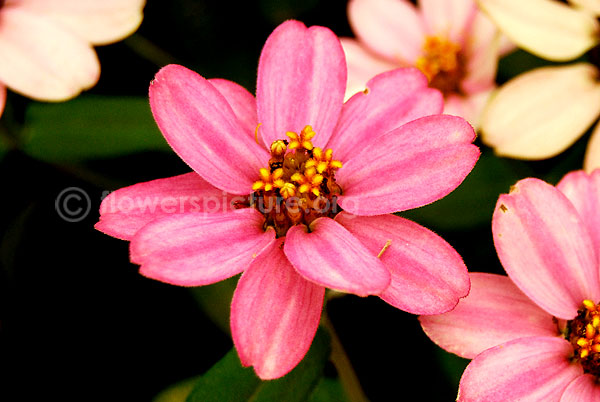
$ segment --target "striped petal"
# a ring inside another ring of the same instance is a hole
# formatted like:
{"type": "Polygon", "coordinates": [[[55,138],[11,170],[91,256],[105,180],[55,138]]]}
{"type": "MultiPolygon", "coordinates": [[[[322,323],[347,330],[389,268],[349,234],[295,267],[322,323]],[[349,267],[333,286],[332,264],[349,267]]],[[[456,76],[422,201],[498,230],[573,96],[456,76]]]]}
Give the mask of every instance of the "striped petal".
{"type": "Polygon", "coordinates": [[[253,366],[258,376],[265,381],[280,377],[286,374],[300,362],[308,350],[316,332],[321,314],[325,289],[305,279],[298,274],[287,259],[283,251],[280,239],[274,246],[257,257],[239,280],[233,297],[231,309],[231,324],[233,341],[244,366],[253,366]]]}

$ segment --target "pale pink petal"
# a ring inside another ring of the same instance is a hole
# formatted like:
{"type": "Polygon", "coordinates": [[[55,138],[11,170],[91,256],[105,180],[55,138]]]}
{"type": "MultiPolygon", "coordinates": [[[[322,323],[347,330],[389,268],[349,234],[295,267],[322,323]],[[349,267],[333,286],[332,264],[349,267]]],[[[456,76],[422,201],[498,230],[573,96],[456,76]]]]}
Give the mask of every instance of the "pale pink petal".
{"type": "Polygon", "coordinates": [[[369,80],[378,74],[399,67],[397,63],[392,63],[385,59],[369,51],[356,40],[348,38],[341,38],[340,40],[345,53],[348,72],[347,82],[345,96],[345,101],[358,92],[364,91],[369,80]]]}
{"type": "Polygon", "coordinates": [[[446,38],[456,43],[464,44],[465,38],[470,30],[470,27],[477,10],[474,0],[419,0],[419,5],[421,9],[424,20],[428,28],[428,33],[446,38]]]}
{"type": "Polygon", "coordinates": [[[596,124],[588,143],[585,155],[584,163],[584,167],[585,171],[589,173],[596,169],[600,168],[600,124],[596,124]]]}
{"type": "Polygon", "coordinates": [[[245,133],[250,136],[253,141],[258,141],[262,146],[262,137],[255,135],[258,123],[256,108],[256,102],[253,95],[240,85],[231,81],[223,79],[209,79],[208,81],[223,95],[231,107],[245,133]]]}
{"type": "Polygon", "coordinates": [[[408,123],[399,128],[377,138],[377,140],[361,150],[337,172],[337,180],[344,192],[338,201],[344,210],[357,215],[379,215],[413,208],[427,204],[444,197],[458,186],[472,169],[479,156],[479,149],[470,143],[475,139],[474,129],[464,120],[456,116],[436,115],[421,118],[408,123]]]}
{"type": "Polygon", "coordinates": [[[6,91],[6,87],[0,83],[0,116],[2,115],[4,108],[6,100],[6,96],[7,92],[6,91]]]}
{"type": "Polygon", "coordinates": [[[532,53],[549,60],[564,61],[576,58],[598,43],[597,34],[600,28],[594,16],[585,11],[579,10],[555,0],[528,0],[524,2],[520,0],[478,0],[479,5],[508,37],[521,47],[532,53]]]}
{"type": "Polygon", "coordinates": [[[560,402],[600,402],[600,385],[595,376],[589,374],[585,374],[573,380],[565,390],[562,395],[560,402]]]}
{"type": "Polygon", "coordinates": [[[264,218],[256,209],[246,208],[224,213],[189,213],[166,216],[151,222],[138,231],[131,241],[130,253],[131,261],[140,265],[140,273],[145,276],[171,284],[186,286],[199,286],[217,282],[242,272],[262,250],[272,245],[275,239],[274,230],[263,230],[264,218]]]}
{"type": "Polygon", "coordinates": [[[574,318],[584,299],[600,300],[600,287],[596,253],[591,238],[575,208],[563,194],[554,187],[538,179],[529,178],[519,181],[511,190],[510,194],[502,194],[497,203],[492,222],[494,241],[499,258],[508,275],[522,291],[542,308],[556,317],[568,320],[574,318]]]}
{"type": "Polygon", "coordinates": [[[399,68],[377,75],[366,84],[367,91],[358,93],[344,104],[341,116],[327,147],[333,149],[335,158],[344,161],[348,160],[361,149],[373,142],[381,135],[401,126],[406,123],[425,116],[441,113],[443,106],[443,98],[440,92],[429,87],[426,77],[416,68],[399,68]]]}
{"type": "Polygon", "coordinates": [[[322,308],[325,288],[308,281],[297,273],[285,256],[280,239],[274,246],[256,258],[240,279],[233,297],[231,309],[231,325],[233,341],[244,366],[253,366],[259,377],[264,380],[268,380],[280,377],[286,374],[300,362],[310,347],[318,326],[322,308]]]}
{"type": "Polygon", "coordinates": [[[471,32],[465,44],[464,52],[464,56],[466,60],[466,75],[461,83],[461,88],[467,95],[485,90],[489,90],[495,87],[495,80],[500,52],[501,36],[499,32],[490,20],[483,13],[477,12],[471,26],[471,32]]]}
{"type": "Polygon", "coordinates": [[[99,63],[92,47],[85,41],[42,16],[23,10],[19,7],[11,7],[5,6],[0,14],[0,80],[9,88],[34,99],[50,101],[65,100],[75,96],[83,90],[91,87],[97,82],[100,70],[99,63]]]}
{"type": "Polygon", "coordinates": [[[259,123],[263,123],[259,131],[266,146],[278,139],[287,139],[286,132],[300,132],[306,125],[310,125],[317,134],[313,139],[313,145],[321,147],[326,144],[337,122],[343,102],[347,75],[344,53],[338,38],[327,28],[316,26],[307,29],[302,23],[295,21],[286,21],[274,30],[267,40],[261,54],[258,68],[257,89],[257,106],[259,123]]]}
{"type": "Polygon", "coordinates": [[[407,63],[412,66],[421,53],[425,35],[425,28],[421,17],[414,5],[405,0],[351,0],[348,4],[348,18],[355,35],[372,50],[391,61],[407,63]]]}
{"type": "Polygon", "coordinates": [[[336,290],[363,296],[380,293],[386,289],[390,283],[390,273],[380,260],[364,246],[361,242],[342,226],[330,218],[320,218],[312,222],[309,233],[303,225],[295,225],[287,232],[284,250],[288,258],[297,271],[306,278],[320,285],[336,290]]]}
{"type": "Polygon", "coordinates": [[[438,235],[423,227],[406,219],[392,215],[360,217],[343,212],[336,216],[335,220],[343,226],[353,235],[374,255],[380,255],[380,260],[391,272],[391,282],[388,288],[379,295],[383,300],[396,307],[414,314],[439,314],[450,310],[455,307],[461,297],[467,296],[469,289],[469,280],[467,269],[458,253],[438,235]]]}
{"type": "Polygon", "coordinates": [[[234,194],[248,194],[252,192],[252,185],[258,178],[259,169],[266,165],[269,157],[268,152],[256,143],[253,138],[245,134],[244,129],[226,98],[207,80],[187,68],[177,65],[169,65],[160,70],[150,85],[150,104],[155,119],[167,141],[179,156],[201,176],[215,187],[234,194]]]}
{"type": "Polygon", "coordinates": [[[143,16],[142,11],[146,0],[51,0],[19,0],[19,7],[44,16],[67,28],[83,39],[94,44],[105,44],[117,41],[133,33],[141,23],[143,16]]]}
{"type": "Polygon", "coordinates": [[[216,188],[201,178],[196,172],[140,183],[120,189],[109,194],[103,201],[100,208],[100,221],[96,224],[95,228],[109,235],[126,240],[130,240],[138,230],[148,223],[163,216],[168,215],[192,212],[224,212],[232,210],[232,203],[237,201],[243,202],[244,198],[240,196],[234,196],[216,188]]]}
{"type": "Polygon", "coordinates": [[[568,174],[557,184],[557,188],[569,199],[576,209],[582,219],[582,223],[586,226],[594,244],[593,248],[600,251],[600,170],[597,170],[589,175],[582,171],[572,172],[568,174]]]}
{"type": "Polygon", "coordinates": [[[471,287],[468,296],[460,301],[453,310],[445,314],[430,316],[421,316],[419,319],[424,330],[428,337],[445,350],[465,358],[471,359],[485,350],[517,338],[532,336],[558,336],[558,330],[552,316],[540,308],[518,289],[508,277],[499,275],[484,273],[470,273],[471,287]]]}
{"type": "Polygon", "coordinates": [[[454,115],[462,117],[466,120],[476,129],[479,129],[481,117],[486,104],[490,97],[494,89],[490,89],[464,96],[454,94],[446,96],[444,107],[444,114],[454,115]]]}
{"type": "Polygon", "coordinates": [[[502,87],[498,91],[490,100],[482,116],[482,141],[492,147],[498,155],[528,159],[542,159],[555,156],[574,143],[590,126],[600,113],[600,84],[597,80],[598,70],[595,66],[585,63],[578,63],[573,65],[552,67],[542,67],[517,76],[502,87]]]}
{"type": "Polygon", "coordinates": [[[458,402],[482,401],[491,402],[524,401],[537,402],[558,402],[563,392],[570,382],[584,373],[581,366],[570,361],[573,351],[571,344],[564,339],[556,337],[529,337],[514,340],[487,350],[476,357],[467,367],[461,379],[459,390],[458,402]]]}

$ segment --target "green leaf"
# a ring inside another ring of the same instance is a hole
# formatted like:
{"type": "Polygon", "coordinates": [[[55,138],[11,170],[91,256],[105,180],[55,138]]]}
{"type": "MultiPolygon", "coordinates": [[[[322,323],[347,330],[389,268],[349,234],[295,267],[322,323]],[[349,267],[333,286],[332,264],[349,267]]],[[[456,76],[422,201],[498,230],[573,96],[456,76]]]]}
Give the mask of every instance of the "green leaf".
{"type": "Polygon", "coordinates": [[[432,226],[444,229],[462,229],[480,225],[489,225],[499,194],[508,192],[511,185],[515,184],[521,177],[520,170],[525,170],[526,168],[521,161],[499,158],[488,151],[483,153],[472,171],[458,188],[444,198],[426,206],[401,213],[402,216],[421,223],[427,226],[432,226]]]}
{"type": "Polygon", "coordinates": [[[436,346],[435,351],[439,366],[440,366],[445,373],[448,381],[457,389],[462,375],[466,367],[470,361],[448,352],[436,346]]]}
{"type": "Polygon", "coordinates": [[[323,377],[310,397],[309,402],[349,402],[349,398],[348,398],[344,389],[339,379],[333,378],[323,377]]]}
{"type": "Polygon", "coordinates": [[[188,396],[194,388],[195,384],[198,380],[198,377],[194,377],[179,382],[173,385],[162,391],[157,395],[153,398],[152,402],[185,402],[188,396]]]}
{"type": "Polygon", "coordinates": [[[319,329],[308,353],[298,366],[287,375],[277,380],[263,382],[252,400],[254,402],[283,401],[292,402],[296,401],[300,402],[308,399],[321,380],[326,362],[328,361],[331,350],[329,334],[323,329],[319,329]]]}
{"type": "Polygon", "coordinates": [[[155,123],[146,97],[113,97],[92,95],[79,97],[68,102],[53,104],[31,103],[26,112],[24,151],[33,157],[50,162],[71,162],[92,159],[120,156],[135,152],[151,150],[169,150],[168,146],[155,123]]]}
{"type": "Polygon", "coordinates": [[[200,378],[185,402],[209,402],[213,401],[238,402],[251,400],[255,402],[276,400],[295,401],[303,401],[307,400],[321,379],[325,365],[330,353],[330,342],[329,337],[325,330],[319,328],[309,351],[297,367],[288,374],[280,379],[262,382],[255,374],[252,368],[242,368],[237,352],[233,349],[229,352],[205,374],[200,378]]]}

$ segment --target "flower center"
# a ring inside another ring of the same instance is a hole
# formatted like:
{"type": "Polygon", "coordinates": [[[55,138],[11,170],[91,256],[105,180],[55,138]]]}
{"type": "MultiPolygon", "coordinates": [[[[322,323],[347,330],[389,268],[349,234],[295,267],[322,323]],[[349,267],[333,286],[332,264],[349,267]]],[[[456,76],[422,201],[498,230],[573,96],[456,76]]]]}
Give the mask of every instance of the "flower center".
{"type": "Polygon", "coordinates": [[[570,341],[574,349],[574,359],[580,362],[585,372],[593,375],[600,376],[600,306],[589,300],[582,301],[582,307],[578,312],[577,317],[567,323],[566,339],[570,341]]]}
{"type": "Polygon", "coordinates": [[[271,157],[267,168],[261,168],[259,172],[260,179],[255,182],[251,188],[255,191],[250,197],[249,203],[265,216],[265,228],[269,226],[275,228],[277,237],[285,236],[289,228],[297,224],[304,224],[308,226],[311,222],[320,217],[333,217],[342,210],[337,204],[337,195],[341,194],[342,190],[335,180],[335,171],[343,166],[340,161],[333,159],[333,153],[331,149],[323,150],[318,147],[313,147],[311,140],[316,134],[308,124],[299,134],[292,132],[287,132],[288,140],[278,140],[273,142],[270,147],[271,157]]]}
{"type": "Polygon", "coordinates": [[[461,93],[460,84],[465,74],[465,68],[463,58],[460,52],[461,48],[458,44],[437,36],[427,36],[423,48],[423,54],[416,61],[416,67],[422,71],[427,77],[430,83],[430,86],[439,89],[445,95],[452,93],[461,93]]]}

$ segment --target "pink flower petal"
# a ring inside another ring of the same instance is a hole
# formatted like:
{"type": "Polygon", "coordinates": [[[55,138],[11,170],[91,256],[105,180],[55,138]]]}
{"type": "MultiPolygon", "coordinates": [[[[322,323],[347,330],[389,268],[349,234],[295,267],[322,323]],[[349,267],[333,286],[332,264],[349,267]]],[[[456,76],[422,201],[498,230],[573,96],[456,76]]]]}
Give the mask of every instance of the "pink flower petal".
{"type": "Polygon", "coordinates": [[[466,36],[470,29],[470,26],[477,11],[476,5],[473,0],[419,0],[419,4],[422,11],[423,18],[428,28],[430,34],[442,36],[447,38],[456,43],[465,44],[466,40],[466,36]]]}
{"type": "Polygon", "coordinates": [[[266,42],[259,61],[257,87],[257,104],[259,121],[262,125],[259,131],[266,146],[278,139],[286,139],[286,132],[290,131],[298,133],[307,125],[311,125],[317,134],[313,140],[313,145],[321,147],[326,144],[338,119],[343,102],[347,76],[344,55],[339,39],[328,28],[315,26],[307,29],[302,23],[295,21],[286,21],[273,31],[266,42]]]}
{"type": "Polygon", "coordinates": [[[391,273],[391,282],[388,288],[379,295],[383,300],[396,307],[414,314],[439,314],[450,310],[455,307],[461,297],[466,296],[469,292],[469,280],[467,269],[458,253],[443,239],[427,229],[406,219],[392,215],[386,215],[367,217],[359,217],[343,212],[334,219],[359,240],[373,255],[378,255],[388,243],[389,245],[379,258],[391,273]]]}
{"type": "Polygon", "coordinates": [[[462,117],[466,120],[476,129],[480,127],[480,118],[486,104],[486,103],[493,91],[491,90],[485,90],[464,96],[453,94],[446,96],[444,104],[444,114],[454,115],[462,117]]]}
{"type": "Polygon", "coordinates": [[[4,108],[6,100],[6,87],[0,83],[0,116],[2,115],[4,108]]]}
{"type": "Polygon", "coordinates": [[[297,274],[283,252],[280,238],[274,246],[257,257],[242,276],[235,291],[231,308],[231,324],[233,341],[244,366],[253,366],[259,377],[264,380],[274,379],[285,375],[297,365],[308,351],[317,329],[321,313],[325,288],[308,281],[297,274]]]}
{"type": "Polygon", "coordinates": [[[514,339],[532,336],[558,336],[558,330],[552,316],[543,310],[522,293],[507,276],[484,273],[470,273],[471,287],[469,295],[460,301],[454,310],[444,314],[432,316],[421,316],[419,319],[425,332],[437,345],[450,352],[465,358],[471,359],[485,350],[514,339]]]}
{"type": "Polygon", "coordinates": [[[296,225],[287,232],[284,249],[285,253],[292,264],[299,273],[309,280],[329,288],[362,296],[380,293],[386,289],[390,283],[390,273],[380,260],[346,229],[332,219],[326,218],[319,218],[311,224],[311,233],[306,232],[306,226],[296,225]]]}
{"type": "Polygon", "coordinates": [[[338,201],[344,210],[357,215],[378,215],[413,208],[427,204],[444,197],[458,186],[472,169],[479,156],[479,149],[470,143],[475,139],[474,129],[460,117],[441,115],[419,118],[377,138],[377,140],[361,150],[337,172],[337,180],[344,192],[338,201]]]}
{"type": "Polygon", "coordinates": [[[600,170],[597,170],[589,175],[582,171],[572,172],[568,174],[557,184],[557,188],[569,199],[582,219],[582,223],[586,226],[594,244],[594,250],[600,250],[600,170]]]}
{"type": "Polygon", "coordinates": [[[348,4],[348,18],[355,35],[372,50],[391,61],[404,62],[412,66],[421,53],[425,36],[425,28],[421,17],[415,6],[405,0],[351,0],[348,4]]]}
{"type": "Polygon", "coordinates": [[[75,96],[83,90],[91,87],[97,82],[100,70],[96,55],[92,47],[82,39],[44,17],[21,9],[21,7],[6,7],[1,10],[0,38],[0,81],[13,90],[38,100],[65,100],[75,96]]]}
{"type": "Polygon", "coordinates": [[[466,70],[466,75],[461,83],[461,89],[468,94],[485,90],[490,90],[495,88],[495,80],[500,52],[501,36],[493,23],[481,12],[477,12],[473,20],[471,27],[471,33],[464,49],[464,57],[467,61],[466,70]]]}
{"type": "Polygon", "coordinates": [[[346,100],[356,93],[362,91],[366,88],[366,84],[372,77],[389,70],[399,67],[396,63],[392,63],[378,55],[371,52],[357,41],[350,38],[340,38],[341,43],[345,54],[348,71],[348,77],[345,96],[346,100]]]}
{"type": "Polygon", "coordinates": [[[204,180],[196,173],[192,173],[140,183],[120,189],[109,194],[103,201],[100,208],[100,221],[96,224],[95,228],[109,235],[125,240],[131,240],[135,233],[148,223],[163,216],[191,212],[225,212],[232,209],[232,203],[236,201],[244,201],[242,197],[234,196],[216,188],[204,180]]]}
{"type": "Polygon", "coordinates": [[[43,0],[19,0],[19,6],[30,11],[41,14],[74,32],[78,36],[94,44],[107,44],[121,39],[133,33],[141,23],[143,16],[142,12],[146,0],[55,0],[51,1],[43,0]]]}
{"type": "Polygon", "coordinates": [[[560,402],[600,402],[600,386],[595,376],[589,374],[585,374],[578,377],[570,383],[563,393],[560,402]]]}
{"type": "Polygon", "coordinates": [[[234,111],[225,98],[217,89],[201,76],[183,66],[169,65],[160,70],[150,87],[150,103],[154,117],[165,138],[178,155],[201,176],[215,187],[233,194],[248,194],[252,192],[252,185],[258,178],[259,169],[267,164],[269,156],[267,151],[246,134],[234,111]]]}
{"type": "Polygon", "coordinates": [[[564,195],[554,187],[538,179],[529,178],[519,181],[508,194],[501,195],[497,203],[492,222],[494,241],[499,258],[506,271],[515,284],[529,297],[545,310],[556,317],[568,320],[574,318],[584,299],[600,300],[600,292],[597,259],[591,238],[574,207],[564,195]]]}
{"type": "Polygon", "coordinates": [[[261,251],[273,244],[275,237],[274,230],[263,230],[264,217],[254,208],[247,208],[224,213],[190,213],[167,216],[149,223],[136,233],[131,242],[130,253],[131,261],[141,265],[140,273],[145,276],[171,284],[186,286],[199,286],[217,282],[242,272],[261,251]]]}
{"type": "Polygon", "coordinates": [[[582,374],[581,366],[570,362],[573,350],[569,342],[557,337],[529,337],[514,340],[487,350],[476,357],[467,367],[461,379],[457,402],[483,401],[490,402],[525,401],[542,401],[547,402],[558,401],[561,395],[570,382],[582,374]]]}
{"type": "Polygon", "coordinates": [[[413,120],[426,116],[441,113],[443,108],[443,97],[439,91],[429,88],[426,77],[416,68],[400,68],[383,73],[374,77],[366,84],[367,92],[359,92],[343,105],[341,117],[327,146],[333,149],[335,158],[344,161],[351,159],[361,149],[373,142],[380,136],[413,120]]]}
{"type": "Polygon", "coordinates": [[[209,79],[208,81],[223,95],[231,107],[245,133],[254,141],[258,140],[261,146],[263,145],[261,136],[256,137],[255,133],[258,123],[256,108],[256,101],[253,95],[240,85],[231,81],[223,79],[209,79]]]}

